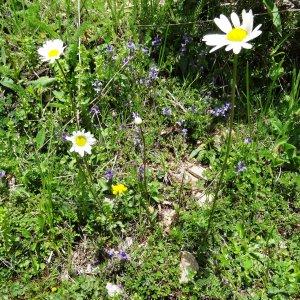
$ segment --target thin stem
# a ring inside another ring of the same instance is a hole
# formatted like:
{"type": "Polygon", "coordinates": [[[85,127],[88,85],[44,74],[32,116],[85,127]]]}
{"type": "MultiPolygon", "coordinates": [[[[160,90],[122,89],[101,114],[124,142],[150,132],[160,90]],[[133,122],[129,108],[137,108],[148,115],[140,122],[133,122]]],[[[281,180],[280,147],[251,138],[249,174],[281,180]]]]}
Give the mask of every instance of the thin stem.
{"type": "Polygon", "coordinates": [[[145,197],[147,201],[149,200],[149,196],[147,184],[146,171],[146,146],[144,134],[142,129],[139,125],[139,130],[142,142],[142,151],[143,169],[143,180],[145,195],[145,197]]]}
{"type": "Polygon", "coordinates": [[[205,236],[206,239],[208,235],[210,230],[212,221],[216,206],[219,191],[220,191],[223,182],[223,178],[225,170],[227,166],[227,163],[231,147],[233,122],[234,116],[235,104],[236,92],[235,94],[236,89],[237,75],[237,69],[238,55],[234,55],[233,68],[233,74],[231,90],[231,108],[229,125],[229,129],[226,148],[226,152],[225,157],[223,162],[220,176],[215,189],[214,196],[212,203],[212,206],[208,222],[207,230],[205,236]]]}
{"type": "Polygon", "coordinates": [[[79,129],[79,120],[77,116],[77,111],[75,102],[73,96],[71,84],[69,84],[67,76],[60,63],[58,59],[54,62],[56,62],[60,69],[64,77],[66,85],[68,86],[69,90],[69,92],[70,100],[73,112],[75,120],[76,120],[77,129],[79,129]]]}
{"type": "Polygon", "coordinates": [[[251,121],[250,112],[250,100],[249,79],[249,64],[247,60],[246,73],[246,92],[247,108],[247,115],[248,123],[249,125],[251,121]]]}
{"type": "Polygon", "coordinates": [[[97,195],[93,185],[93,179],[91,173],[89,169],[88,164],[85,157],[83,159],[85,167],[87,174],[88,174],[88,178],[87,178],[86,174],[84,172],[84,174],[86,178],[87,183],[88,183],[88,179],[89,178],[90,181],[91,191],[95,200],[97,200],[97,195]]]}

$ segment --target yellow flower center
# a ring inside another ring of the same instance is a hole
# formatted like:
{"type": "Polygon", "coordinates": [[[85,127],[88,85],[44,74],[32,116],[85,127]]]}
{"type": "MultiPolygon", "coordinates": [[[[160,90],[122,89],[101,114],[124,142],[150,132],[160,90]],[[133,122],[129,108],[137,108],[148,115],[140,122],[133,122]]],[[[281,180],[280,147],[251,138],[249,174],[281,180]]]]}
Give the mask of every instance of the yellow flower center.
{"type": "Polygon", "coordinates": [[[51,49],[50,51],[49,49],[48,56],[49,58],[53,58],[58,56],[59,54],[59,50],[57,49],[51,49]]]}
{"type": "Polygon", "coordinates": [[[125,192],[127,191],[127,187],[125,185],[121,184],[116,184],[118,185],[112,185],[112,193],[115,195],[121,195],[125,192]]]}
{"type": "Polygon", "coordinates": [[[234,28],[229,32],[228,32],[226,36],[229,41],[238,42],[239,42],[243,41],[248,34],[247,31],[241,28],[234,28]]]}
{"type": "Polygon", "coordinates": [[[76,145],[81,147],[86,145],[87,143],[87,138],[85,136],[81,135],[79,137],[78,135],[75,139],[75,141],[76,145]]]}

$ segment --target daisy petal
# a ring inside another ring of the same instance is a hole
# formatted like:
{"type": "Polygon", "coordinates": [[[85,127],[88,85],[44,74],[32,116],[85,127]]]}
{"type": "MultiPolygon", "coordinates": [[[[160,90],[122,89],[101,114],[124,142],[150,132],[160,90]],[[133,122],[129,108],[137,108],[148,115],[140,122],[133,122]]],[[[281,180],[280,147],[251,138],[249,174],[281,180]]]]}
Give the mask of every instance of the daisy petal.
{"type": "Polygon", "coordinates": [[[234,54],[239,54],[241,50],[242,46],[238,43],[238,44],[233,45],[233,50],[234,54]]]}
{"type": "Polygon", "coordinates": [[[211,53],[223,47],[224,46],[226,45],[224,44],[219,44],[221,45],[217,45],[210,50],[209,53],[211,53]]]}
{"type": "Polygon", "coordinates": [[[202,41],[206,42],[207,45],[211,46],[215,46],[226,41],[226,36],[223,34],[208,34],[210,35],[205,35],[202,40],[202,41]]]}
{"type": "Polygon", "coordinates": [[[247,43],[244,43],[243,42],[242,47],[246,49],[251,49],[253,46],[251,44],[247,43]]]}
{"type": "Polygon", "coordinates": [[[245,42],[247,42],[254,39],[259,36],[262,32],[263,31],[258,30],[256,31],[254,31],[251,33],[250,34],[245,40],[245,42]]]}
{"type": "Polygon", "coordinates": [[[254,20],[252,10],[251,10],[247,13],[244,9],[242,12],[242,16],[243,22],[241,27],[245,29],[248,33],[252,32],[253,26],[253,18],[254,20]]]}
{"type": "Polygon", "coordinates": [[[220,29],[221,30],[225,33],[228,33],[232,28],[232,26],[230,22],[226,16],[222,14],[221,13],[220,18],[215,18],[214,21],[215,23],[220,29]]]}
{"type": "Polygon", "coordinates": [[[231,44],[230,44],[226,46],[225,50],[228,51],[232,50],[233,49],[233,45],[231,44]]]}
{"type": "Polygon", "coordinates": [[[240,27],[240,21],[238,15],[234,12],[232,12],[231,15],[231,20],[235,28],[236,27],[240,27]]]}

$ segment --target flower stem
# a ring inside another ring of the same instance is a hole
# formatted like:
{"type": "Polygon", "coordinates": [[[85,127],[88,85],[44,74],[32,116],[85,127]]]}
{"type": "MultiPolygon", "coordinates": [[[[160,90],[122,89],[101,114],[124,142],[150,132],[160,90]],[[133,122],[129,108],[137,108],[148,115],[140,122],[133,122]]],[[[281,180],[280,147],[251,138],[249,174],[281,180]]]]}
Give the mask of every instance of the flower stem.
{"type": "Polygon", "coordinates": [[[91,191],[93,195],[95,202],[98,198],[96,192],[94,188],[93,182],[93,178],[91,174],[91,172],[88,165],[86,158],[84,157],[83,159],[86,171],[87,175],[88,173],[87,177],[85,173],[84,173],[86,178],[87,184],[89,178],[90,182],[91,191]]]}
{"type": "Polygon", "coordinates": [[[67,76],[63,68],[58,59],[54,62],[56,62],[64,77],[66,85],[68,86],[69,90],[70,100],[74,117],[76,121],[77,129],[79,129],[79,120],[77,112],[76,106],[73,95],[71,84],[69,84],[67,76]]]}
{"type": "Polygon", "coordinates": [[[148,200],[149,202],[149,196],[147,184],[146,171],[146,146],[144,134],[142,129],[139,125],[139,130],[141,138],[142,144],[142,151],[143,169],[143,178],[144,192],[144,196],[147,202],[148,200]]]}
{"type": "Polygon", "coordinates": [[[232,139],[232,132],[234,115],[235,105],[236,93],[237,71],[238,55],[234,55],[233,68],[233,75],[231,89],[231,107],[229,125],[229,130],[227,140],[225,157],[223,162],[221,171],[220,176],[215,189],[212,204],[212,206],[208,222],[205,238],[206,239],[208,235],[211,228],[211,225],[216,207],[217,200],[219,191],[220,191],[223,182],[223,178],[225,170],[227,166],[227,163],[231,147],[232,139]]]}

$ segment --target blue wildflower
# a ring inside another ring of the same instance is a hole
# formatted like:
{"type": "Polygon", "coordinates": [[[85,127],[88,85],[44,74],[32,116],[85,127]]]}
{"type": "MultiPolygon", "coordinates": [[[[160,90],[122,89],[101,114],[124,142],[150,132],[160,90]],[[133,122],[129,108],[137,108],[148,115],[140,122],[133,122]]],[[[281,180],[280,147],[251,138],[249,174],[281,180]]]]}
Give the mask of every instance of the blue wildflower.
{"type": "Polygon", "coordinates": [[[171,108],[165,107],[162,109],[162,114],[166,116],[171,116],[172,115],[172,111],[171,108]]]}
{"type": "Polygon", "coordinates": [[[247,144],[248,144],[252,143],[252,139],[250,137],[246,137],[244,140],[244,143],[247,144]]]}
{"type": "Polygon", "coordinates": [[[108,44],[106,48],[106,50],[108,53],[112,53],[114,50],[114,46],[110,44],[108,44]]]}
{"type": "Polygon", "coordinates": [[[154,66],[150,68],[149,73],[149,78],[152,80],[154,80],[158,78],[159,69],[154,66]]]}
{"type": "Polygon", "coordinates": [[[236,171],[238,174],[247,170],[247,168],[244,162],[243,161],[239,161],[236,166],[236,171]]]}
{"type": "Polygon", "coordinates": [[[122,251],[119,251],[118,255],[120,259],[121,260],[129,260],[129,256],[125,251],[121,250],[122,251]]]}
{"type": "Polygon", "coordinates": [[[228,103],[226,103],[220,107],[214,108],[211,112],[212,115],[217,116],[215,117],[221,116],[225,117],[227,113],[230,109],[231,108],[231,104],[227,102],[228,103]]]}
{"type": "Polygon", "coordinates": [[[93,116],[98,115],[100,113],[100,109],[99,109],[98,105],[93,105],[90,110],[90,112],[92,115],[93,116]]]}
{"type": "Polygon", "coordinates": [[[99,80],[95,80],[92,84],[92,86],[94,90],[97,94],[101,92],[103,85],[103,83],[99,80]]]}
{"type": "Polygon", "coordinates": [[[185,138],[187,136],[188,132],[189,131],[185,128],[183,128],[182,130],[182,134],[185,138]]]}
{"type": "Polygon", "coordinates": [[[112,180],[114,176],[113,171],[110,169],[109,169],[105,171],[104,176],[107,181],[112,181],[112,180]]]}
{"type": "Polygon", "coordinates": [[[136,46],[133,41],[129,41],[127,44],[127,48],[128,47],[130,51],[135,51],[136,50],[136,46]]]}
{"type": "Polygon", "coordinates": [[[153,47],[156,47],[160,45],[162,41],[161,36],[160,38],[157,34],[156,37],[153,39],[152,44],[153,47]]]}
{"type": "Polygon", "coordinates": [[[5,177],[6,173],[4,170],[0,170],[0,179],[4,177],[5,177]]]}

